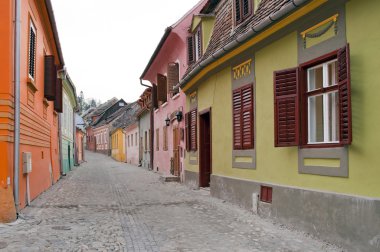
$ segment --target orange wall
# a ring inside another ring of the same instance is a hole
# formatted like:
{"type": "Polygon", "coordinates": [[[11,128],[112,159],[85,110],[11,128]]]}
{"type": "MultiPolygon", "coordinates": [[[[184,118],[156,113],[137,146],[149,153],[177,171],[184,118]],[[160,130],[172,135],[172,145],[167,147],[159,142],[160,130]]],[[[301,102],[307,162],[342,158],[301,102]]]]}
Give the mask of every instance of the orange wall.
{"type": "MultiPolygon", "coordinates": [[[[21,123],[20,127],[21,131],[20,139],[21,143],[20,150],[20,199],[21,207],[25,207],[26,197],[26,177],[22,172],[22,152],[31,152],[33,169],[30,175],[30,187],[31,199],[33,199],[48,188],[59,179],[60,175],[59,150],[58,139],[58,119],[54,124],[54,104],[50,101],[47,111],[47,118],[43,117],[44,81],[44,55],[56,55],[56,64],[60,65],[53,35],[44,1],[22,0],[21,21],[21,89],[20,95],[21,103],[21,123]],[[36,67],[35,86],[38,90],[35,94],[33,107],[29,106],[27,102],[28,52],[29,23],[32,19],[37,31],[36,62],[36,67]]],[[[0,186],[6,184],[6,179],[9,175],[13,184],[13,153],[13,138],[10,139],[6,136],[13,136],[13,44],[14,28],[12,23],[13,15],[13,0],[0,0],[0,7],[0,60],[0,153],[2,153],[0,160],[0,186]]]]}

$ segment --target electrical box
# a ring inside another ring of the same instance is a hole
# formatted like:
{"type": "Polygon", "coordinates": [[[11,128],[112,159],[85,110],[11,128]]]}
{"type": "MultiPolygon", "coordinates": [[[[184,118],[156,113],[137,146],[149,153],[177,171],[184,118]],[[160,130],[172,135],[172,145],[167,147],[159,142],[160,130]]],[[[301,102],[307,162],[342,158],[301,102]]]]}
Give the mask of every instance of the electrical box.
{"type": "Polygon", "coordinates": [[[32,154],[29,152],[24,152],[22,153],[23,165],[23,172],[24,174],[31,173],[32,171],[32,154]]]}

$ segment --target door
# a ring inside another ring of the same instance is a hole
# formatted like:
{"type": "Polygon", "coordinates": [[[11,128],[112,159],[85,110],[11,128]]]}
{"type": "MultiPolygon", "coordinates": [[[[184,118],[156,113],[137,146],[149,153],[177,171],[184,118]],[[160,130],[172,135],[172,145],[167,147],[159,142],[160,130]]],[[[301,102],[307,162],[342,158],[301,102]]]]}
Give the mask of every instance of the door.
{"type": "Polygon", "coordinates": [[[71,154],[70,143],[68,146],[68,169],[71,170],[71,154]]]}
{"type": "Polygon", "coordinates": [[[176,176],[180,176],[180,159],[179,154],[180,142],[179,129],[180,128],[177,127],[173,128],[173,175],[176,176]]]}
{"type": "Polygon", "coordinates": [[[199,120],[200,126],[200,176],[199,187],[210,187],[210,180],[212,172],[211,148],[211,112],[209,109],[208,111],[200,114],[200,122],[199,120]]]}

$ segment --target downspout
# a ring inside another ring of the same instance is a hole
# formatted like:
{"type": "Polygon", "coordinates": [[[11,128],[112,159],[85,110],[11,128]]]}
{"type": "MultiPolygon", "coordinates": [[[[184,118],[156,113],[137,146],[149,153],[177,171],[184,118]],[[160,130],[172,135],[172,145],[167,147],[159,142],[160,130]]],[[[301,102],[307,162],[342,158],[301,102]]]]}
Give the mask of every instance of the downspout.
{"type": "Polygon", "coordinates": [[[17,217],[19,213],[19,203],[20,205],[19,196],[19,178],[20,156],[20,68],[21,64],[20,60],[21,50],[21,0],[15,0],[15,38],[14,59],[15,69],[14,76],[15,80],[14,91],[14,171],[13,184],[14,198],[17,217]]]}
{"type": "MultiPolygon", "coordinates": [[[[150,167],[152,170],[154,169],[153,164],[154,154],[153,150],[154,136],[154,111],[153,100],[153,96],[152,98],[150,112],[150,129],[151,127],[150,134],[150,141],[149,145],[150,151],[150,167]]],[[[151,88],[152,92],[152,97],[153,95],[153,86],[151,86],[144,84],[142,78],[140,78],[140,83],[141,85],[146,87],[151,88]]]]}

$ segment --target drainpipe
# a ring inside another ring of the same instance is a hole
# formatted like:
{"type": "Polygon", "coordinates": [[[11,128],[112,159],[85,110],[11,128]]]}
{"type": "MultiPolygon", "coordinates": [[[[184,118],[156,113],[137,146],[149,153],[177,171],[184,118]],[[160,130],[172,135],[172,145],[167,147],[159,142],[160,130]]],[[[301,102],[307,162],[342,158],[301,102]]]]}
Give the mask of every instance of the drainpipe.
{"type": "MultiPolygon", "coordinates": [[[[150,151],[150,169],[154,170],[153,164],[154,154],[153,150],[154,150],[153,146],[154,140],[154,111],[153,100],[153,96],[152,99],[150,111],[150,129],[151,127],[150,134],[150,141],[149,145],[150,151]]],[[[142,79],[140,79],[140,83],[141,85],[146,87],[151,88],[152,92],[152,97],[153,95],[153,86],[151,86],[144,84],[142,79]]]]}
{"type": "Polygon", "coordinates": [[[15,73],[14,80],[15,78],[14,93],[14,178],[13,185],[15,205],[17,217],[19,213],[19,178],[20,156],[20,69],[21,39],[21,0],[15,0],[15,34],[14,63],[15,73]]]}

